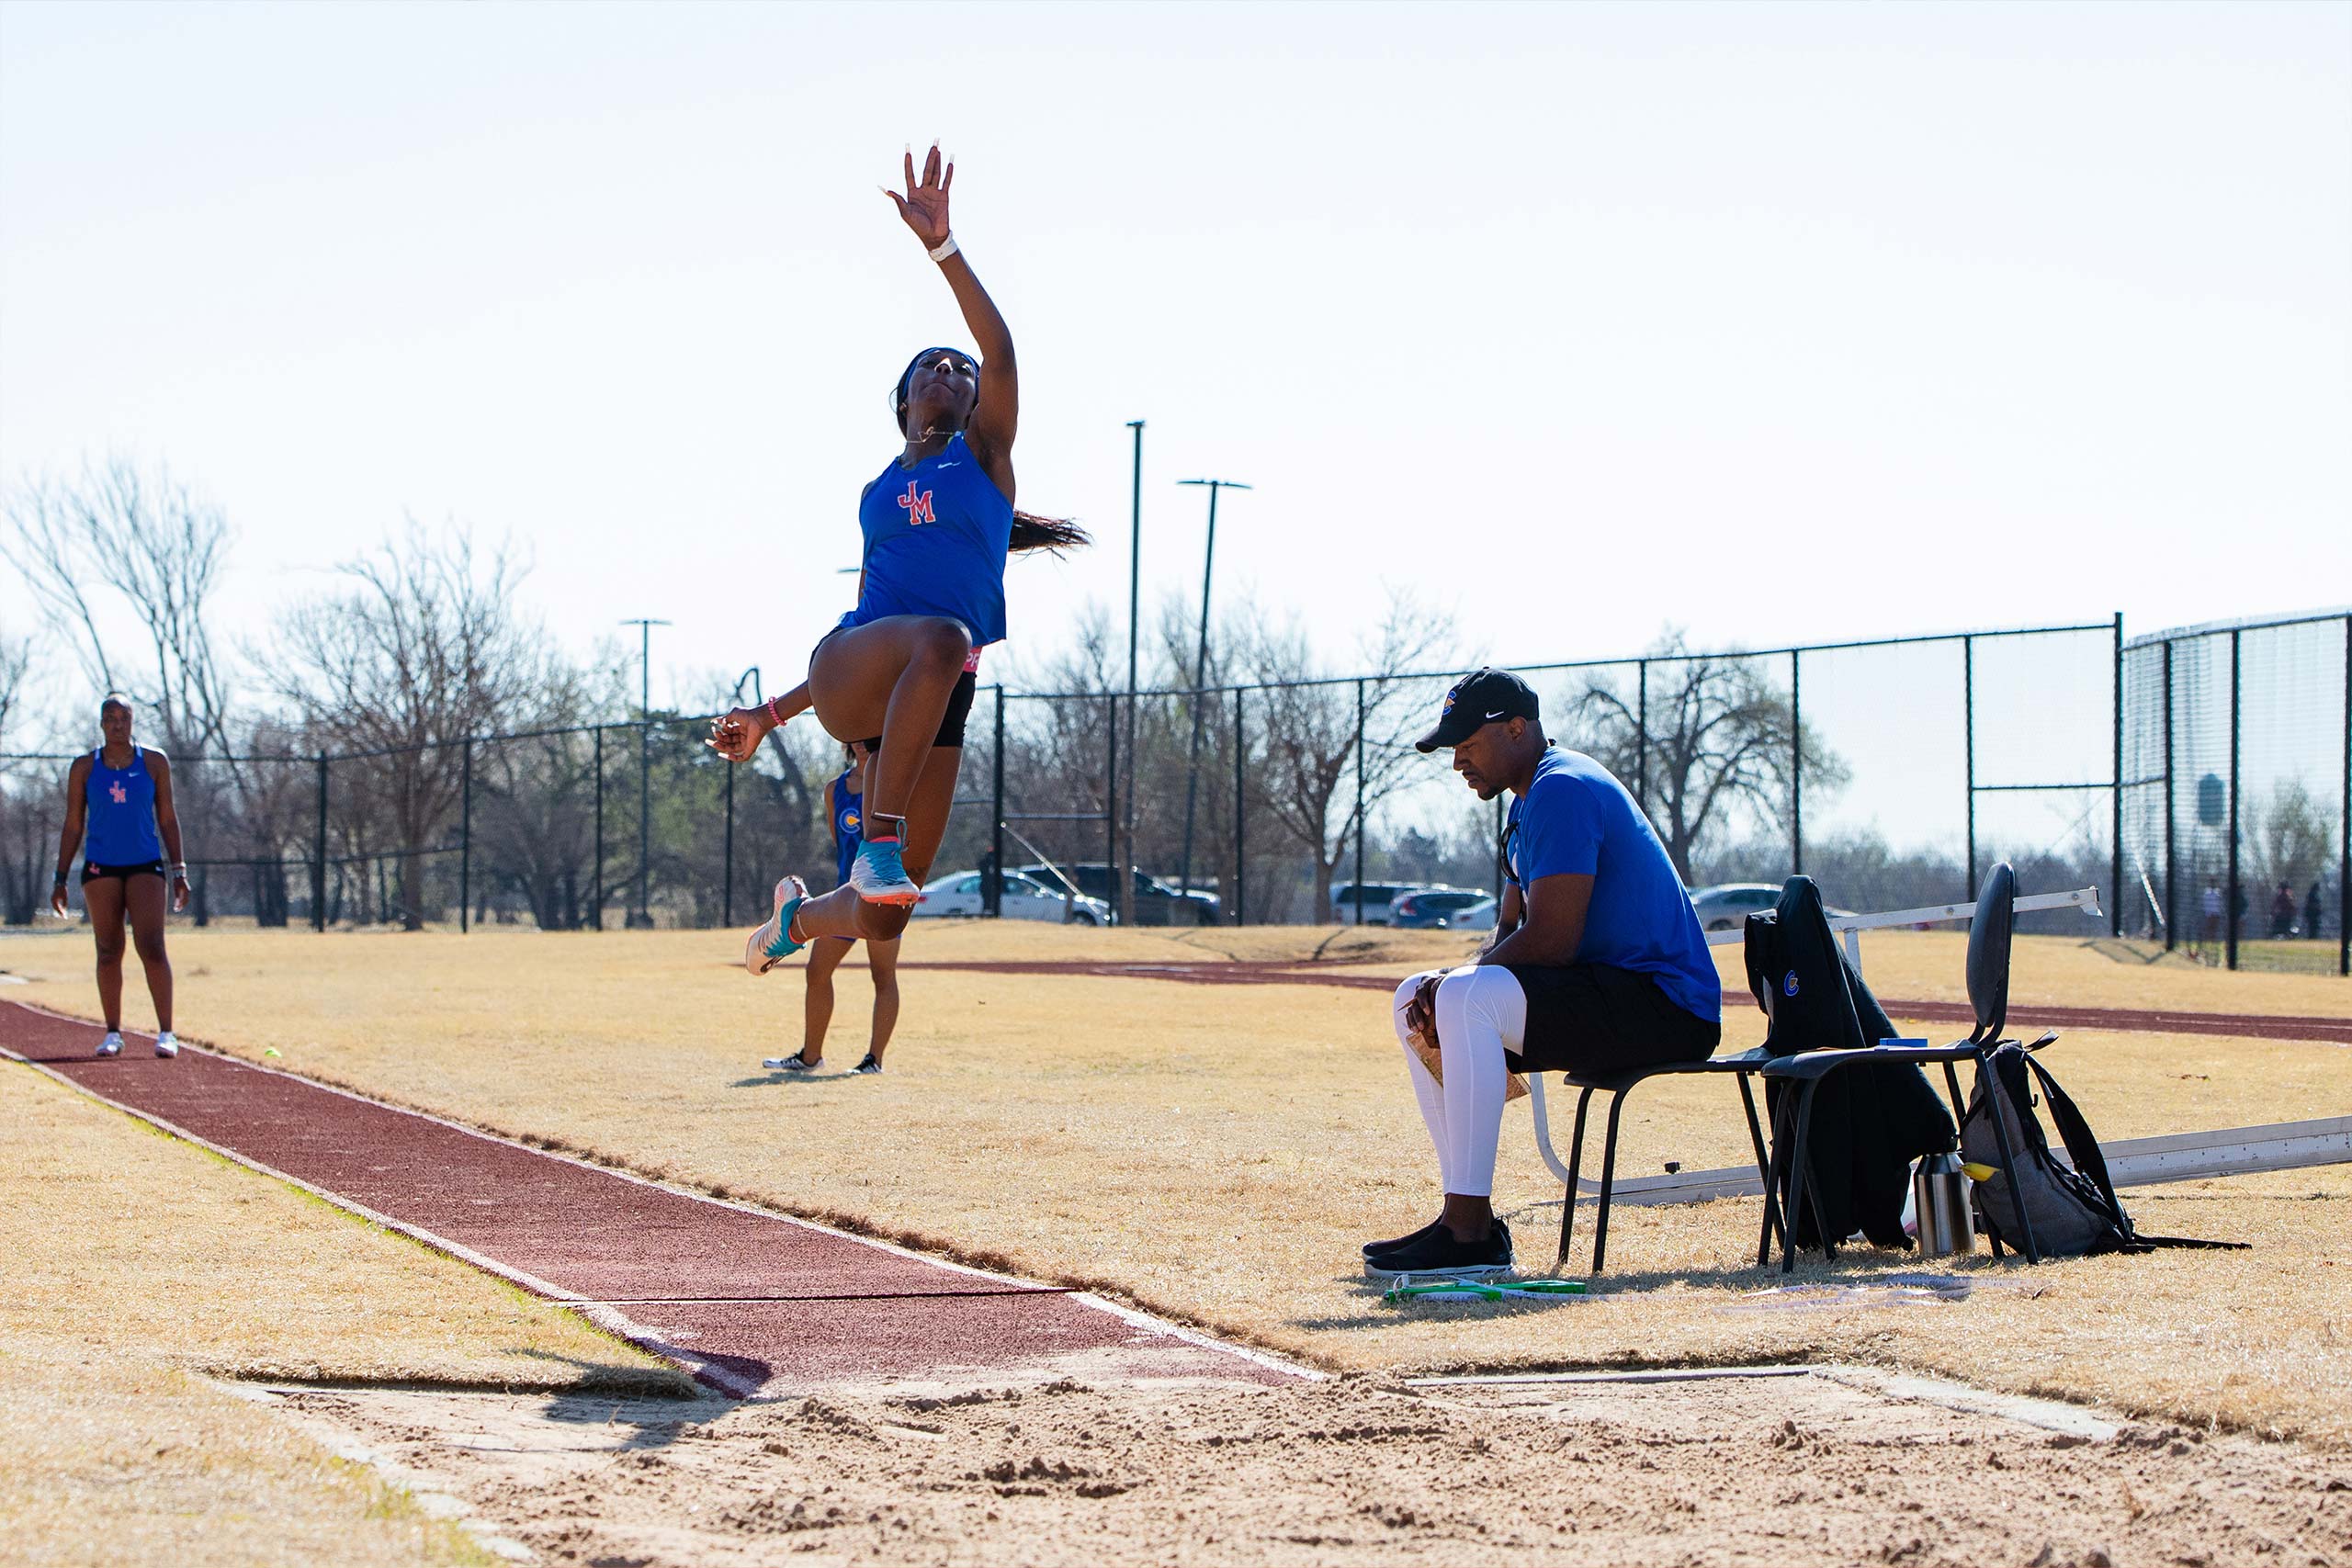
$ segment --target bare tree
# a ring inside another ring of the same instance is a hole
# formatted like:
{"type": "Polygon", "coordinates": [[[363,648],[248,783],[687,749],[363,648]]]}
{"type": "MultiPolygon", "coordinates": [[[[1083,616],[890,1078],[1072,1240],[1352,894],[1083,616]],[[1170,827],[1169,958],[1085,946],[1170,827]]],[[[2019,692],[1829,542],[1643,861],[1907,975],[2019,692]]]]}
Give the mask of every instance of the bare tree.
{"type": "Polygon", "coordinates": [[[520,696],[536,685],[541,643],[537,628],[519,619],[513,600],[522,571],[502,549],[483,558],[462,530],[435,540],[412,523],[405,536],[342,566],[345,590],[296,605],[280,617],[273,657],[258,661],[276,671],[277,690],[298,711],[315,744],[352,757],[335,769],[347,852],[365,854],[384,847],[371,842],[375,828],[389,829],[399,866],[398,908],[405,928],[419,929],[426,917],[421,861],[451,826],[467,761],[465,742],[498,728],[520,696]]]}
{"type": "MultiPolygon", "coordinates": [[[[53,780],[40,780],[29,766],[0,761],[0,918],[14,925],[29,925],[36,917],[40,883],[40,859],[50,815],[41,808],[44,785],[53,786],[53,780]]],[[[29,637],[11,637],[0,629],[0,750],[12,749],[17,728],[21,723],[31,666],[32,643],[29,637]]]]}
{"type": "Polygon", "coordinates": [[[1364,678],[1278,686],[1272,682],[1314,680],[1314,662],[1304,633],[1295,620],[1279,628],[1260,626],[1247,650],[1247,662],[1269,689],[1252,695],[1263,712],[1263,756],[1258,771],[1262,809],[1311,856],[1315,920],[1329,919],[1331,879],[1356,830],[1354,779],[1362,729],[1362,795],[1365,817],[1409,780],[1411,765],[1420,761],[1408,738],[1429,721],[1423,684],[1398,679],[1401,673],[1429,661],[1452,639],[1452,626],[1404,593],[1393,594],[1381,627],[1360,649],[1369,673],[1364,678]]]}
{"type": "Polygon", "coordinates": [[[2243,886],[2265,893],[2284,882],[2295,895],[2300,908],[2307,882],[2328,869],[2336,853],[2335,813],[2324,808],[2301,779],[2282,779],[2264,801],[2248,800],[2253,823],[2246,836],[2243,886]]]}
{"type": "Polygon", "coordinates": [[[1794,769],[1800,757],[1804,785],[1826,792],[1843,787],[1849,771],[1808,727],[1800,736],[1788,694],[1772,685],[1751,658],[1690,653],[1681,631],[1669,631],[1652,650],[1646,704],[1636,705],[1605,679],[1590,682],[1571,711],[1577,741],[1635,790],[1686,885],[1692,874],[1692,858],[1743,805],[1769,824],[1788,824],[1794,769]]]}
{"type": "Polygon", "coordinates": [[[30,637],[11,637],[0,627],[0,749],[6,749],[12,734],[12,722],[19,716],[28,691],[32,649],[30,637]]]}
{"type": "Polygon", "coordinates": [[[78,479],[37,480],[12,492],[6,508],[12,527],[0,540],[0,551],[21,573],[62,643],[73,649],[92,685],[99,691],[124,690],[154,710],[167,749],[175,754],[208,750],[226,751],[230,696],[225,670],[215,650],[206,614],[232,538],[221,511],[159,467],[146,470],[122,457],[86,466],[78,479]],[[129,608],[144,642],[138,660],[114,659],[101,629],[109,593],[129,608]]]}

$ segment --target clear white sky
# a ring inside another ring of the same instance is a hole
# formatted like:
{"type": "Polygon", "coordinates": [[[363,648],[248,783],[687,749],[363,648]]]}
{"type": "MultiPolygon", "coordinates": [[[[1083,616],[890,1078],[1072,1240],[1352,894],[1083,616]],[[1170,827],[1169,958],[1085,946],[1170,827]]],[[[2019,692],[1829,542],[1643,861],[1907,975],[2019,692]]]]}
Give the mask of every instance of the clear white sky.
{"type": "MultiPolygon", "coordinates": [[[[1067,564],[1015,564],[1011,651],[1034,660],[1089,596],[1125,605],[1130,418],[1146,418],[1146,591],[1198,592],[1204,473],[1254,482],[1221,516],[1219,591],[1296,609],[1339,666],[1394,582],[1460,610],[1482,652],[1522,662],[1635,649],[1672,619],[1714,645],[2126,615],[2133,630],[2352,596],[2352,6],[974,6],[7,4],[0,6],[0,476],[19,477],[111,448],[163,459],[223,502],[242,531],[231,607],[246,626],[410,513],[510,535],[536,561],[527,597],[579,651],[629,615],[656,615],[655,698],[691,672],[794,670],[847,598],[857,492],[896,447],[884,394],[912,349],[967,340],[945,289],[876,187],[934,135],[958,158],[955,228],[1013,326],[1024,370],[1020,501],[1094,525],[1102,546],[1067,564]]],[[[0,621],[25,624],[22,591],[0,582],[0,621]]]]}

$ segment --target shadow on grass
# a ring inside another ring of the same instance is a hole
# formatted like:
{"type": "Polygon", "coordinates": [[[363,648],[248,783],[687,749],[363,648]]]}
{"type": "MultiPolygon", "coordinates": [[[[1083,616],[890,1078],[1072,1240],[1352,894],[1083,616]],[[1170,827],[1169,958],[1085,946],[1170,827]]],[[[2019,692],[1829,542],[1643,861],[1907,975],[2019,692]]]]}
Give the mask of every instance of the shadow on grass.
{"type": "Polygon", "coordinates": [[[820,1073],[791,1073],[776,1070],[731,1081],[728,1087],[738,1089],[763,1088],[790,1084],[828,1083],[852,1078],[859,1076],[846,1068],[820,1073]]]}
{"type": "MultiPolygon", "coordinates": [[[[1361,1310],[1286,1319],[1287,1325],[1303,1330],[1367,1328],[1414,1321],[1524,1316],[1599,1304],[1636,1306],[1644,1296],[1674,1287],[1725,1292],[1714,1310],[1732,1312],[1868,1307],[1962,1303],[1986,1284],[2040,1289],[2020,1258],[1995,1260],[1986,1255],[1939,1259],[1928,1269],[1915,1254],[1887,1249],[1847,1247],[1833,1260],[1801,1254],[1794,1272],[1783,1275],[1778,1265],[1612,1270],[1597,1278],[1570,1269],[1522,1270],[1511,1278],[1579,1280],[1588,1285],[1586,1295],[1546,1298],[1419,1297],[1393,1303],[1383,1298],[1397,1281],[1340,1274],[1332,1278],[1359,1303],[1361,1310]]],[[[1486,1282],[1509,1286],[1511,1277],[1486,1282]]]]}

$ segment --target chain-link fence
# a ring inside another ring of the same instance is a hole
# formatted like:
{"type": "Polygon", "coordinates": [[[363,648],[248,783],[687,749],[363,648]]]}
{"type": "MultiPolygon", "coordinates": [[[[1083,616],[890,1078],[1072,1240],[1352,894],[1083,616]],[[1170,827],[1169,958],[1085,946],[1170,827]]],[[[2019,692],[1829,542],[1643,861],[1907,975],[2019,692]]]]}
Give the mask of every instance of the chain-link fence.
{"type": "Polygon", "coordinates": [[[2235,967],[2352,973],[2352,945],[2344,913],[2352,891],[2352,612],[2197,626],[2133,640],[2127,648],[2123,811],[2127,853],[2126,928],[2171,949],[2235,967]]]}
{"type": "MultiPolygon", "coordinates": [[[[1524,667],[1554,738],[1599,757],[1634,791],[1689,886],[1776,885],[1793,871],[1814,875],[1834,906],[1881,910],[1968,900],[1984,866],[2007,858],[2029,888],[2099,887],[2109,934],[2224,964],[2346,972],[2346,763],[2352,613],[2124,637],[2120,620],[1722,654],[1670,647],[1640,658],[1524,667]]],[[[845,762],[839,746],[805,723],[773,737],[752,765],[730,768],[703,746],[707,717],[655,715],[650,720],[483,738],[386,753],[189,758],[174,766],[199,919],[288,926],[527,924],[552,930],[745,924],[786,870],[827,887],[833,861],[825,789],[845,762]]],[[[1501,805],[1476,801],[1437,756],[1415,752],[1456,671],[1144,691],[982,692],[970,717],[956,807],[932,875],[981,870],[987,906],[997,907],[996,868],[1087,896],[1066,912],[1146,923],[1381,921],[1399,887],[1495,892],[1501,805]]],[[[67,757],[0,757],[0,915],[22,924],[46,901],[67,757]]],[[[2028,918],[2080,931],[2077,914],[2028,918]]]]}

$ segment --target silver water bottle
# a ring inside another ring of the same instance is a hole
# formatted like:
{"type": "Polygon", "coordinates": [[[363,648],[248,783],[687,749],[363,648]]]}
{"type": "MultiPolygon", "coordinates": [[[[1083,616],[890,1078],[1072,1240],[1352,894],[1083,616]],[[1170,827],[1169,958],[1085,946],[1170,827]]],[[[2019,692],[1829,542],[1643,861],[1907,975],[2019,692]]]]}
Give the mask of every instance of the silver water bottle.
{"type": "Polygon", "coordinates": [[[1913,1175],[1913,1202],[1917,1237],[1922,1256],[1948,1256],[1973,1253],[1975,1245],[1970,1179],[1957,1153],[1942,1153],[1927,1155],[1919,1160],[1913,1175]]]}

